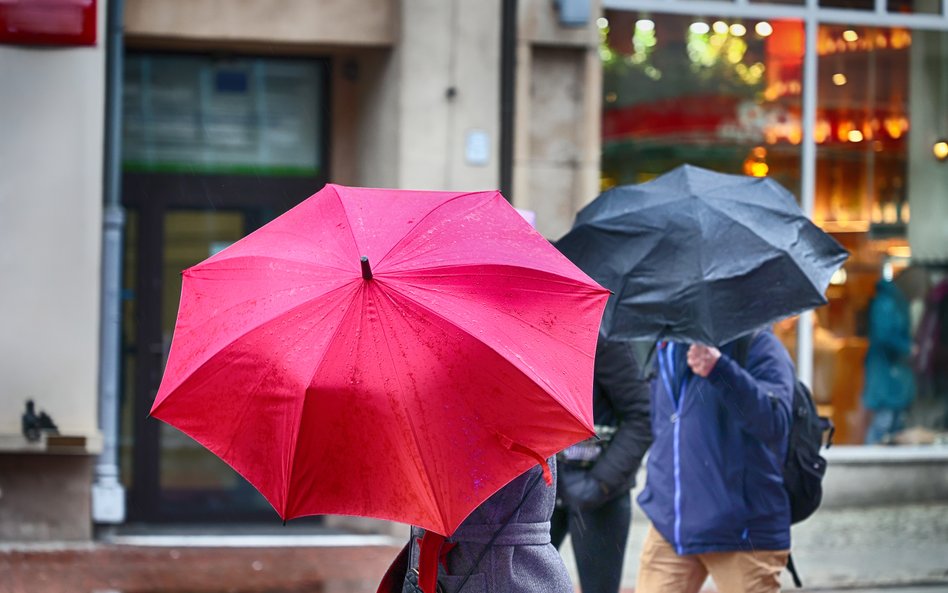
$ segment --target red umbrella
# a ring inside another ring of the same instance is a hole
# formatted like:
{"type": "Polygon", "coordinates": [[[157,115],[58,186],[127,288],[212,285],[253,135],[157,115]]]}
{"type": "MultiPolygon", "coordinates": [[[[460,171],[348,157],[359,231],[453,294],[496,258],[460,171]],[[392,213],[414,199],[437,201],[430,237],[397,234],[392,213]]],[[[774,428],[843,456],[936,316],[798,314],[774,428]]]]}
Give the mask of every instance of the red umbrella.
{"type": "Polygon", "coordinates": [[[284,519],[315,514],[361,515],[409,523],[449,536],[474,508],[512,479],[559,450],[593,434],[591,399],[593,360],[600,319],[608,294],[551,246],[496,192],[455,193],[353,188],[330,184],[303,203],[230,247],[186,271],[172,348],[151,414],[184,432],[224,460],[256,487],[284,519]]]}

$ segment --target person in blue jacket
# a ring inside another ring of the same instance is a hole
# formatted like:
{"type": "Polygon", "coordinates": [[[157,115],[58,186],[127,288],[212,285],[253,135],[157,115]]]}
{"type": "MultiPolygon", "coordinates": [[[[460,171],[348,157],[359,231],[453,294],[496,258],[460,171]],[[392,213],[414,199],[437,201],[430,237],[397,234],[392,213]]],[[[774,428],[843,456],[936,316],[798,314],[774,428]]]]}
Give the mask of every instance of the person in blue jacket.
{"type": "Polygon", "coordinates": [[[788,438],[792,397],[795,382],[794,369],[787,351],[770,330],[758,331],[750,343],[744,368],[733,359],[735,342],[717,348],[697,344],[661,343],[657,350],[658,371],[651,388],[653,442],[648,459],[646,485],[637,502],[652,522],[642,547],[636,593],[697,593],[709,574],[721,593],[779,592],[779,576],[789,557],[791,520],[788,496],[783,488],[782,473],[788,438]]]}

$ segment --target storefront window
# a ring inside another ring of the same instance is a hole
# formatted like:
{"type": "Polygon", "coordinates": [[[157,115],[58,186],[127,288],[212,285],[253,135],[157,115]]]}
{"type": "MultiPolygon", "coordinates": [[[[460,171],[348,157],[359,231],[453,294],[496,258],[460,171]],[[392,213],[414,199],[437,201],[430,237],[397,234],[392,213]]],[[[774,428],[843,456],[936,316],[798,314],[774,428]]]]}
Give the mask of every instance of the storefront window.
{"type": "MultiPolygon", "coordinates": [[[[870,305],[878,293],[880,280],[890,279],[907,301],[906,349],[897,362],[913,381],[903,426],[917,429],[923,441],[946,429],[948,401],[948,354],[941,367],[916,356],[925,331],[937,333],[923,320],[926,298],[932,301],[945,274],[948,249],[944,236],[948,197],[948,161],[938,161],[938,142],[948,136],[948,33],[899,28],[825,24],[818,27],[817,50],[816,121],[813,136],[816,157],[813,220],[849,250],[852,257],[834,277],[827,292],[829,304],[814,311],[812,388],[823,412],[832,415],[837,428],[837,443],[863,443],[872,417],[864,399],[870,338],[870,305]]],[[[802,142],[802,69],[805,47],[804,23],[797,20],[753,20],[608,11],[601,27],[601,56],[604,65],[602,187],[646,181],[685,162],[725,172],[772,177],[800,197],[802,142]]],[[[775,330],[792,354],[796,355],[796,318],[777,323],[775,330]]],[[[891,1],[887,5],[892,12],[925,12],[935,9],[927,2],[891,1]]],[[[874,1],[822,0],[820,7],[874,10],[874,1]]],[[[942,339],[928,338],[936,352],[948,350],[942,339]]]]}
{"type": "Polygon", "coordinates": [[[801,70],[803,50],[803,27],[800,21],[762,21],[659,15],[647,18],[628,12],[607,12],[607,25],[602,28],[604,75],[602,186],[642,182],[686,162],[719,171],[775,178],[793,192],[799,192],[801,70]]]}

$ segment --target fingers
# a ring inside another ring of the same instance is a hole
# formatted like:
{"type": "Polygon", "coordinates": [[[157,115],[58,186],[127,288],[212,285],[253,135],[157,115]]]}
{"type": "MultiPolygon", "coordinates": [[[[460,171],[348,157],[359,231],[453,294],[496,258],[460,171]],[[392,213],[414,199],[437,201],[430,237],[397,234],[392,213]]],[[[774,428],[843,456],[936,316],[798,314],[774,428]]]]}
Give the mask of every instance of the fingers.
{"type": "Polygon", "coordinates": [[[687,363],[694,374],[703,377],[707,377],[720,357],[720,352],[717,348],[700,344],[692,344],[687,353],[687,363]]]}

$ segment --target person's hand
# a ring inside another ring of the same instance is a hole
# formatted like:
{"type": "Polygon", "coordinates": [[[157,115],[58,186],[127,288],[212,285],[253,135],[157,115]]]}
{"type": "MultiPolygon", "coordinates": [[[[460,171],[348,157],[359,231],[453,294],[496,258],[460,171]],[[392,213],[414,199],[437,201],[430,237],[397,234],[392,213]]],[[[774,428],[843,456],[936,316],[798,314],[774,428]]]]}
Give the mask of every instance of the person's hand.
{"type": "Polygon", "coordinates": [[[576,471],[564,471],[558,472],[558,492],[566,504],[575,509],[591,509],[600,506],[609,499],[609,493],[603,484],[592,476],[588,470],[578,470],[576,471]]]}
{"type": "Polygon", "coordinates": [[[692,344],[687,353],[687,362],[693,373],[701,377],[707,377],[717,362],[721,355],[720,351],[716,347],[699,344],[692,344]]]}

